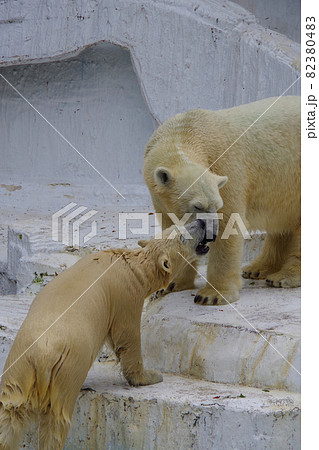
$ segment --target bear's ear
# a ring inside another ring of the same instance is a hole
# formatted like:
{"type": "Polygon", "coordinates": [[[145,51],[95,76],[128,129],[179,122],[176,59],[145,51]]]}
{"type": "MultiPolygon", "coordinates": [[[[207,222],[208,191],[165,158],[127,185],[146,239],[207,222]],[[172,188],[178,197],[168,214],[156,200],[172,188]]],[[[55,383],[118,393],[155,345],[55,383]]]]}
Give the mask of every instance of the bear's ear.
{"type": "Polygon", "coordinates": [[[155,170],[154,174],[154,178],[156,183],[158,183],[162,185],[167,185],[172,181],[173,177],[169,169],[168,169],[164,167],[159,167],[155,170]]]}
{"type": "Polygon", "coordinates": [[[164,271],[165,272],[170,273],[172,272],[171,267],[171,263],[169,258],[167,254],[163,254],[159,256],[158,261],[160,270],[164,271]]]}
{"type": "Polygon", "coordinates": [[[217,185],[219,189],[223,187],[227,182],[228,181],[228,177],[227,176],[223,176],[215,175],[217,181],[217,185]]]}
{"type": "Polygon", "coordinates": [[[139,246],[143,248],[147,245],[149,241],[147,240],[139,240],[138,243],[139,246]]]}

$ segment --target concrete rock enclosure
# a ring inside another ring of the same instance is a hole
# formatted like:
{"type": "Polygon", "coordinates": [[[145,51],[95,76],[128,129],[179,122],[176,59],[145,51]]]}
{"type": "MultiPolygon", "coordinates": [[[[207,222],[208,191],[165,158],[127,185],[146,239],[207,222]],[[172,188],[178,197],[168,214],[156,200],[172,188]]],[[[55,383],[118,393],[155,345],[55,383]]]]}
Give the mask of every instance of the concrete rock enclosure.
{"type": "MultiPolygon", "coordinates": [[[[110,173],[114,182],[120,177],[131,182],[141,182],[140,172],[142,149],[153,130],[149,113],[157,124],[176,113],[195,108],[220,109],[263,98],[282,94],[299,76],[299,45],[284,36],[260,26],[254,16],[234,3],[226,1],[198,2],[176,1],[126,1],[110,0],[101,4],[97,2],[84,2],[43,1],[39,9],[38,2],[3,2],[0,6],[1,33],[0,65],[11,67],[1,71],[3,75],[94,164],[98,164],[107,177],[110,173]],[[118,49],[100,44],[91,50],[87,47],[102,42],[107,42],[130,50],[133,69],[129,64],[128,54],[118,49]],[[123,163],[129,157],[132,161],[133,167],[123,163]]],[[[72,151],[12,89],[1,79],[4,137],[2,153],[6,159],[0,170],[3,176],[29,178],[36,180],[56,177],[71,180],[90,178],[92,173],[83,161],[79,162],[79,155],[66,155],[72,151]]],[[[297,95],[300,86],[296,83],[287,93],[297,95]]]]}
{"type": "MultiPolygon", "coordinates": [[[[278,1],[278,12],[272,2],[232,1],[142,0],[72,1],[21,1],[0,3],[0,73],[105,177],[126,197],[120,197],[47,122],[0,77],[1,114],[0,177],[1,212],[0,237],[0,370],[17,331],[34,296],[43,283],[33,272],[51,275],[74,263],[85,251],[74,252],[51,239],[51,215],[71,201],[98,210],[98,234],[85,245],[92,249],[136,245],[137,236],[122,241],[118,239],[117,212],[152,211],[150,197],[143,182],[142,171],[144,147],[156,126],[174,114],[193,108],[221,109],[271,96],[300,94],[300,46],[298,42],[298,2],[278,1]]],[[[105,362],[96,362],[78,399],[66,448],[159,449],[193,448],[206,449],[298,449],[300,445],[300,290],[272,290],[259,283],[252,285],[246,282],[237,311],[228,306],[216,309],[194,305],[192,291],[174,294],[148,304],[143,318],[142,329],[145,364],[164,371],[164,383],[142,388],[128,388],[109,354],[105,362]]],[[[258,254],[264,235],[259,234],[245,244],[246,261],[258,254]]],[[[25,444],[34,449],[30,438],[26,437],[25,444]]]]}
{"type": "MultiPolygon", "coordinates": [[[[140,91],[137,78],[133,70],[128,51],[110,44],[102,43],[90,47],[71,59],[56,62],[16,66],[3,68],[1,72],[41,113],[48,120],[107,178],[116,183],[142,183],[142,169],[144,149],[148,139],[154,129],[151,118],[140,91]]],[[[7,85],[2,85],[2,127],[6,144],[3,149],[3,162],[2,169],[6,177],[10,178],[43,182],[76,181],[89,184],[94,172],[82,158],[25,102],[7,85]]]]}
{"type": "Polygon", "coordinates": [[[301,0],[283,0],[279,2],[276,0],[268,0],[267,2],[258,0],[257,1],[245,0],[233,0],[238,4],[249,11],[254,14],[261,24],[261,25],[265,27],[283,34],[296,42],[300,42],[301,21],[300,23],[301,4],[301,0]]]}

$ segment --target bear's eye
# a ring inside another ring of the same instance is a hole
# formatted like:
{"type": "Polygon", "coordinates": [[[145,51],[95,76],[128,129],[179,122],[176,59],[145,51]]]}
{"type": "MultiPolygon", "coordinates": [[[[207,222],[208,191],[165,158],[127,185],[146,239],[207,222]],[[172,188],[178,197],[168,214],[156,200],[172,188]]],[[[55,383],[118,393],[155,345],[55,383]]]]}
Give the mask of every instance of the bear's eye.
{"type": "Polygon", "coordinates": [[[203,205],[199,203],[194,205],[193,205],[195,210],[198,211],[203,211],[204,209],[203,205]]]}

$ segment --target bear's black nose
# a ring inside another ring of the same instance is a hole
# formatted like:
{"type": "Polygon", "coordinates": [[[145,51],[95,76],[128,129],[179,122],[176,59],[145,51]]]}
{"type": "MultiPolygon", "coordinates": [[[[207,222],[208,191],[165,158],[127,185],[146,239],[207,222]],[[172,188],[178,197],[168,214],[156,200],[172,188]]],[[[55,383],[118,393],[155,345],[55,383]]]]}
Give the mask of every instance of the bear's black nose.
{"type": "MultiPolygon", "coordinates": [[[[208,237],[209,236],[205,235],[205,238],[207,242],[215,242],[215,241],[217,237],[217,235],[215,234],[213,234],[212,237],[208,237]]],[[[211,236],[211,234],[209,235],[211,236]]]]}

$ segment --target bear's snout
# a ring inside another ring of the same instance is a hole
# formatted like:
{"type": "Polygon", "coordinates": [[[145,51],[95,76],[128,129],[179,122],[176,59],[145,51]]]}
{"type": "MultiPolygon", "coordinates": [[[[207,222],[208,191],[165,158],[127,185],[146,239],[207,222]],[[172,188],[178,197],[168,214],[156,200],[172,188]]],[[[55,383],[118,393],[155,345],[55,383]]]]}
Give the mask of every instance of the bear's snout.
{"type": "Polygon", "coordinates": [[[202,229],[205,229],[206,227],[206,222],[202,219],[197,219],[197,221],[202,229]]]}

